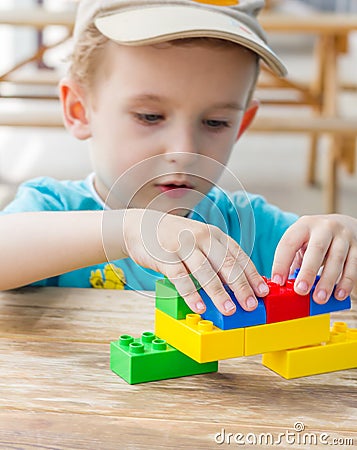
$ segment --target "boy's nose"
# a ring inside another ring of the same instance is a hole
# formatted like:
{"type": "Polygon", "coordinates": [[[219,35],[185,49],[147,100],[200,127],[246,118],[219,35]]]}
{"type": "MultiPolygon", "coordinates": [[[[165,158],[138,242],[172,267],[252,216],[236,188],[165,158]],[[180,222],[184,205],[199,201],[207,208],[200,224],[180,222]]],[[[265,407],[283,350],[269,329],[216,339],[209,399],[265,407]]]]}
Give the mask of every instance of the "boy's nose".
{"type": "Polygon", "coordinates": [[[167,162],[171,164],[175,164],[181,167],[185,167],[190,166],[196,162],[198,155],[196,152],[178,152],[166,151],[164,156],[167,162]]]}
{"type": "Polygon", "coordinates": [[[167,161],[171,163],[176,163],[182,165],[189,165],[193,164],[196,160],[200,152],[199,146],[194,137],[191,134],[187,135],[179,134],[176,136],[172,137],[166,148],[164,156],[167,161]]]}

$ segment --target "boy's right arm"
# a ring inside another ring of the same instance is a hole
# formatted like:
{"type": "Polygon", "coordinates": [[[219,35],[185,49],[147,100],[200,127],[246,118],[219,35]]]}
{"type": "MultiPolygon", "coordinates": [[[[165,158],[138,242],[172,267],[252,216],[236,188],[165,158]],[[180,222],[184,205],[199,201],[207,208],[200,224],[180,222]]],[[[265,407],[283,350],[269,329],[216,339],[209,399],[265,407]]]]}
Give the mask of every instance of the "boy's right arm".
{"type": "Polygon", "coordinates": [[[0,277],[0,290],[11,289],[77,269],[103,262],[105,258],[101,237],[102,211],[61,212],[29,212],[0,215],[0,234],[1,238],[0,251],[1,266],[0,277]]]}
{"type": "Polygon", "coordinates": [[[43,212],[19,213],[0,216],[1,255],[0,290],[11,289],[63,273],[104,262],[130,257],[138,264],[164,274],[172,281],[191,309],[203,314],[205,307],[189,275],[192,273],[223,314],[234,314],[235,307],[222,284],[228,284],[244,309],[251,310],[256,307],[256,296],[265,296],[268,292],[265,282],[257,272],[252,263],[236,242],[216,227],[189,219],[152,210],[131,209],[111,211],[43,212]]]}

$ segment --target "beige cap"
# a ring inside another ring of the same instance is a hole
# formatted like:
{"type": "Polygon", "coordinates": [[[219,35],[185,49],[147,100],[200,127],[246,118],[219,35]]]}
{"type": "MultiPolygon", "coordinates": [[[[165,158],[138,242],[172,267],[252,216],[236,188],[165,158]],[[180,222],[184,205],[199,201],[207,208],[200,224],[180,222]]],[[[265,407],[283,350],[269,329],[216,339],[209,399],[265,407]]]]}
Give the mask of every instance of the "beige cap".
{"type": "Polygon", "coordinates": [[[200,37],[212,37],[231,41],[241,45],[257,53],[273,71],[280,76],[286,76],[287,70],[283,63],[267,44],[266,35],[257,20],[257,15],[264,5],[264,0],[81,0],[78,8],[74,34],[74,41],[93,21],[101,33],[117,43],[124,45],[148,45],[181,38],[200,37]]]}

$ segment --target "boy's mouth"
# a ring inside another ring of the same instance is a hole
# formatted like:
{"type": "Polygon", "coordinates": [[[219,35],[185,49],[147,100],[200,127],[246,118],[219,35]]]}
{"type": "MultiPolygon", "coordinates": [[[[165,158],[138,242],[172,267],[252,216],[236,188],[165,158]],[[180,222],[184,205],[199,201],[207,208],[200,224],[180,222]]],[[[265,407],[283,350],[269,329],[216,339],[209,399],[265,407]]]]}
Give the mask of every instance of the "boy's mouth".
{"type": "Polygon", "coordinates": [[[171,198],[175,198],[176,199],[181,198],[186,195],[188,191],[193,189],[193,186],[188,183],[174,182],[170,182],[172,183],[168,183],[158,184],[156,185],[160,191],[162,193],[166,195],[171,198]]]}

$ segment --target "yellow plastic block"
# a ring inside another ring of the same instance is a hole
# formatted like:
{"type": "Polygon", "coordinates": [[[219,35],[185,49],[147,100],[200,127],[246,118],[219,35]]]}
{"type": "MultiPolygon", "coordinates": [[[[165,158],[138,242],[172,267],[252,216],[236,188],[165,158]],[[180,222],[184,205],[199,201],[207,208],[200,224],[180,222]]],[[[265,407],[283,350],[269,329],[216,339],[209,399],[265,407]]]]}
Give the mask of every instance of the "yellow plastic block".
{"type": "Polygon", "coordinates": [[[155,334],[162,339],[164,339],[171,345],[196,361],[202,363],[243,356],[244,352],[244,328],[226,330],[222,330],[214,326],[211,321],[204,320],[197,314],[188,314],[185,319],[177,320],[168,315],[160,310],[156,309],[155,326],[155,334]]]}
{"type": "Polygon", "coordinates": [[[245,354],[246,356],[289,349],[318,344],[329,339],[330,327],[330,314],[314,316],[301,318],[287,321],[255,326],[245,328],[245,354]]]}
{"type": "Polygon", "coordinates": [[[335,322],[330,334],[328,342],[319,345],[290,350],[268,353],[263,356],[263,364],[285,378],[290,379],[340,370],[357,368],[357,329],[349,329],[344,322],[335,322]]]}

